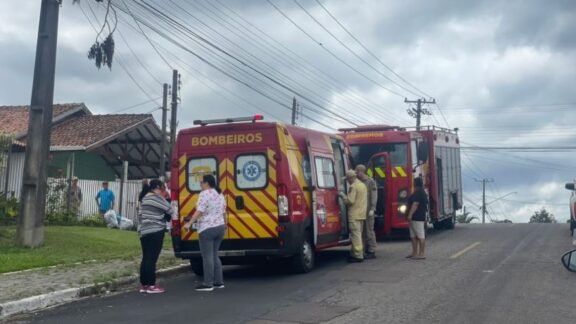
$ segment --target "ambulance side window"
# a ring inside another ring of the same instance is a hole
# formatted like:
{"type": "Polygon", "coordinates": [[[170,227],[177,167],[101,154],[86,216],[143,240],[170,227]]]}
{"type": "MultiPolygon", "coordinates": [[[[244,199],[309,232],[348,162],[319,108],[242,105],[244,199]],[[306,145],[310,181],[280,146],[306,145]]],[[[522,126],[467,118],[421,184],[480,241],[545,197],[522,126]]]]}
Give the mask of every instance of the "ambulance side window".
{"type": "Polygon", "coordinates": [[[312,186],[312,172],[311,168],[310,159],[308,155],[304,155],[302,159],[302,169],[304,178],[308,187],[312,186]]]}
{"type": "Polygon", "coordinates": [[[327,158],[316,157],[315,160],[316,173],[318,186],[320,188],[334,188],[336,187],[334,167],[334,163],[331,159],[327,158]]]}
{"type": "Polygon", "coordinates": [[[215,177],[217,184],[218,182],[218,177],[217,162],[216,158],[208,157],[202,158],[193,158],[188,161],[187,168],[187,186],[190,192],[197,192],[201,191],[200,183],[204,175],[211,174],[215,177]]]}
{"type": "Polygon", "coordinates": [[[239,155],[236,159],[235,167],[236,175],[236,185],[238,189],[245,190],[250,190],[261,189],[267,186],[268,180],[268,168],[266,156],[263,154],[249,154],[247,155],[239,155]]]}

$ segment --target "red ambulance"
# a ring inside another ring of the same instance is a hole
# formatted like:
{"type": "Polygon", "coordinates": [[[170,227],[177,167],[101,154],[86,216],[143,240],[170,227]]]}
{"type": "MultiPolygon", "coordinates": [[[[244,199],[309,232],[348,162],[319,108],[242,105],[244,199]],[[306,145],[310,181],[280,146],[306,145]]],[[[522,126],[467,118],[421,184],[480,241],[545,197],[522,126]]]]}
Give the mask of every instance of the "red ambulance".
{"type": "Polygon", "coordinates": [[[223,263],[229,264],[242,263],[255,258],[290,258],[292,266],[299,272],[309,272],[314,266],[314,256],[316,251],[349,243],[345,205],[339,196],[339,192],[346,192],[347,184],[342,179],[349,166],[349,151],[341,136],[273,122],[262,122],[262,115],[257,115],[253,117],[194,121],[196,126],[179,132],[173,154],[171,186],[172,200],[179,210],[178,217],[172,220],[172,237],[175,256],[190,260],[193,270],[198,273],[202,273],[202,266],[197,233],[179,230],[184,218],[193,214],[200,190],[200,180],[205,173],[214,175],[226,199],[227,205],[226,219],[227,229],[220,253],[223,263]]]}

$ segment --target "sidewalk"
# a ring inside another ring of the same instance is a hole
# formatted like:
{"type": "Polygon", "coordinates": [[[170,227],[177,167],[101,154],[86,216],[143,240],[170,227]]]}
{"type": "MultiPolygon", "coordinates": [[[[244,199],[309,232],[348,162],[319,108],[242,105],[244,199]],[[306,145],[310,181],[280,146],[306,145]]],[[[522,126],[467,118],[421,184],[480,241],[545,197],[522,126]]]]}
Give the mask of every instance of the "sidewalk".
{"type": "MultiPolygon", "coordinates": [[[[26,308],[40,308],[59,303],[57,299],[52,303],[43,296],[51,293],[69,291],[75,293],[77,298],[107,292],[111,284],[118,283],[133,284],[136,290],[138,270],[140,262],[139,258],[109,260],[103,263],[96,260],[70,265],[54,266],[0,274],[0,317],[12,314],[6,314],[7,310],[2,309],[2,305],[17,304],[12,302],[23,301],[34,296],[41,296],[41,302],[36,302],[37,307],[30,306],[30,301],[26,308]],[[82,288],[82,290],[72,290],[75,288],[82,288]]],[[[188,264],[181,260],[174,257],[173,250],[162,250],[156,269],[186,269],[188,264]]],[[[17,308],[11,307],[10,313],[17,308]]]]}

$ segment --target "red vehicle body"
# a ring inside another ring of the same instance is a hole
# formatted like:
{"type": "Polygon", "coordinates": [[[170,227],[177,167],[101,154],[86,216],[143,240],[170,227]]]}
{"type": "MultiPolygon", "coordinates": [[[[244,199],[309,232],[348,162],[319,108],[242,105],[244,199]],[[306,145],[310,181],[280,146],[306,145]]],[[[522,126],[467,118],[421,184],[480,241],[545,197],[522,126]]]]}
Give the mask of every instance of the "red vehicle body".
{"type": "Polygon", "coordinates": [[[571,235],[574,235],[574,231],[576,228],[576,179],[574,182],[570,183],[566,183],[565,187],[566,189],[571,191],[571,195],[569,203],[570,215],[570,229],[571,235]]]}
{"type": "Polygon", "coordinates": [[[350,147],[353,163],[367,165],[368,175],[374,178],[378,186],[378,206],[376,211],[375,226],[376,235],[383,237],[398,234],[405,236],[409,225],[407,220],[408,198],[413,189],[413,178],[422,177],[430,200],[429,221],[438,229],[443,228],[450,229],[454,228],[456,211],[462,207],[462,187],[459,142],[458,136],[454,131],[435,127],[423,127],[419,131],[389,126],[362,126],[356,128],[342,129],[343,136],[350,147]]]}
{"type": "Polygon", "coordinates": [[[183,219],[193,214],[200,191],[199,182],[204,174],[214,175],[226,199],[227,205],[226,217],[227,229],[220,253],[224,264],[242,263],[250,259],[266,257],[291,257],[294,268],[300,272],[308,272],[314,265],[314,251],[349,243],[345,206],[339,197],[339,192],[345,192],[347,184],[342,179],[349,166],[348,149],[340,136],[273,122],[257,122],[250,118],[196,122],[202,126],[181,130],[178,135],[173,155],[171,187],[172,199],[178,206],[179,214],[173,221],[172,239],[176,257],[191,260],[191,265],[196,272],[201,272],[201,259],[197,233],[181,231],[180,227],[183,219]]]}

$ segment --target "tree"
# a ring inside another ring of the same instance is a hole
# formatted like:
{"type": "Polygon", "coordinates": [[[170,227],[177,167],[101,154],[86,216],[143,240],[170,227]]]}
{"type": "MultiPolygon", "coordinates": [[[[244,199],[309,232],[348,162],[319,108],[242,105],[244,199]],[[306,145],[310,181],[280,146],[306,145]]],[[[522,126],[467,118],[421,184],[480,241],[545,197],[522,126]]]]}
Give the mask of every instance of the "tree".
{"type": "Polygon", "coordinates": [[[474,220],[478,220],[478,217],[474,216],[470,216],[470,212],[469,212],[466,211],[461,214],[456,216],[456,219],[458,223],[470,223],[474,220]]]}
{"type": "Polygon", "coordinates": [[[549,212],[544,208],[540,209],[540,210],[535,212],[531,217],[529,223],[555,223],[557,222],[553,214],[549,212]]]}

